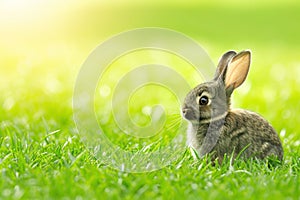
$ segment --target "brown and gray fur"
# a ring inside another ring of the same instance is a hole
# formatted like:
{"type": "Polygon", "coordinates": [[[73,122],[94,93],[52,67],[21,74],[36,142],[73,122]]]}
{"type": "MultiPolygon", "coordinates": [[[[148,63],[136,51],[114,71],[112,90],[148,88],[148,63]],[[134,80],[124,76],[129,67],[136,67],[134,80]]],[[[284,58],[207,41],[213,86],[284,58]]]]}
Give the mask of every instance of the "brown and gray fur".
{"type": "Polygon", "coordinates": [[[234,158],[240,154],[242,158],[246,158],[255,157],[259,159],[263,159],[272,156],[282,160],[283,156],[283,149],[278,135],[274,129],[267,121],[257,114],[246,110],[238,109],[231,109],[230,104],[230,98],[233,90],[241,85],[245,80],[249,70],[251,58],[251,51],[243,51],[238,54],[233,51],[229,51],[221,57],[218,65],[214,79],[211,81],[200,84],[187,94],[182,110],[183,115],[190,123],[188,133],[188,144],[194,148],[200,156],[211,154],[213,159],[217,159],[221,163],[225,154],[228,156],[233,155],[234,158]]]}

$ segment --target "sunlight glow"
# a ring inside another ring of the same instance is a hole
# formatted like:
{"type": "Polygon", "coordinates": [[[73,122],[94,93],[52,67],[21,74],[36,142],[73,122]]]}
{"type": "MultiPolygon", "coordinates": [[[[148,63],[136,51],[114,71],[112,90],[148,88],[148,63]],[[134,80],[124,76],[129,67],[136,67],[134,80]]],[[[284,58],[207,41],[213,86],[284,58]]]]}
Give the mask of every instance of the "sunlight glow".
{"type": "Polygon", "coordinates": [[[44,3],[45,3],[45,1],[31,0],[2,0],[1,3],[1,11],[5,13],[6,14],[21,14],[24,12],[28,12],[28,11],[37,9],[38,6],[44,3]]]}

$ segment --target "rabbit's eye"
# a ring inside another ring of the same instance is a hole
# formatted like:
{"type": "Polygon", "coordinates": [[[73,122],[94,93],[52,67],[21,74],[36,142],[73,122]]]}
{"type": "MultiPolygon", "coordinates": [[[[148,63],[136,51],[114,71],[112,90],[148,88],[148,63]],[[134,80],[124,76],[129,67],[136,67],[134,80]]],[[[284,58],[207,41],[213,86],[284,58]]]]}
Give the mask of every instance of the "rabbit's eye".
{"type": "Polygon", "coordinates": [[[207,105],[209,102],[209,100],[207,96],[201,96],[199,99],[199,104],[202,105],[207,105]]]}

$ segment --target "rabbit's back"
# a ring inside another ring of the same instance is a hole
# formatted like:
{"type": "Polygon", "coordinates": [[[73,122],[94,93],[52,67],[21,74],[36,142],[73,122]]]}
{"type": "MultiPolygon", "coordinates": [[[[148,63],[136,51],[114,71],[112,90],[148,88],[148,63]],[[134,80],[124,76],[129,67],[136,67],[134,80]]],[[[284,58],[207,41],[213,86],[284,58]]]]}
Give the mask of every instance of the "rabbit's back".
{"type": "Polygon", "coordinates": [[[241,156],[248,158],[251,157],[255,157],[263,159],[269,156],[275,156],[281,160],[283,156],[283,151],[280,140],[277,133],[269,123],[263,118],[256,113],[245,110],[240,109],[236,109],[228,112],[223,126],[220,131],[220,136],[217,144],[214,149],[217,153],[217,157],[222,157],[225,153],[230,155],[234,151],[235,156],[242,152],[241,156]]]}

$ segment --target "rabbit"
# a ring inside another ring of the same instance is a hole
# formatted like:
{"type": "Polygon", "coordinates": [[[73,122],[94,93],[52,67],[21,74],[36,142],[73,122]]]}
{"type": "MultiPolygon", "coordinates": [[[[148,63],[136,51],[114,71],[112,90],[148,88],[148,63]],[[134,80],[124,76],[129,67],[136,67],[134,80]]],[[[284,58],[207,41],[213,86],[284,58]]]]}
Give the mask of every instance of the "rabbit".
{"type": "Polygon", "coordinates": [[[208,154],[211,155],[211,159],[216,160],[221,164],[225,155],[230,156],[234,159],[239,156],[244,159],[255,158],[262,160],[270,157],[275,158],[280,161],[283,159],[283,149],[278,135],[272,126],[263,118],[259,115],[253,112],[241,109],[231,109],[230,104],[230,98],[233,90],[240,86],[245,80],[249,70],[251,59],[251,51],[245,50],[238,53],[234,51],[228,51],[220,58],[213,81],[205,82],[197,86],[188,93],[184,101],[182,108],[182,115],[189,123],[187,134],[187,141],[190,146],[195,149],[199,156],[202,157],[208,154]]]}

